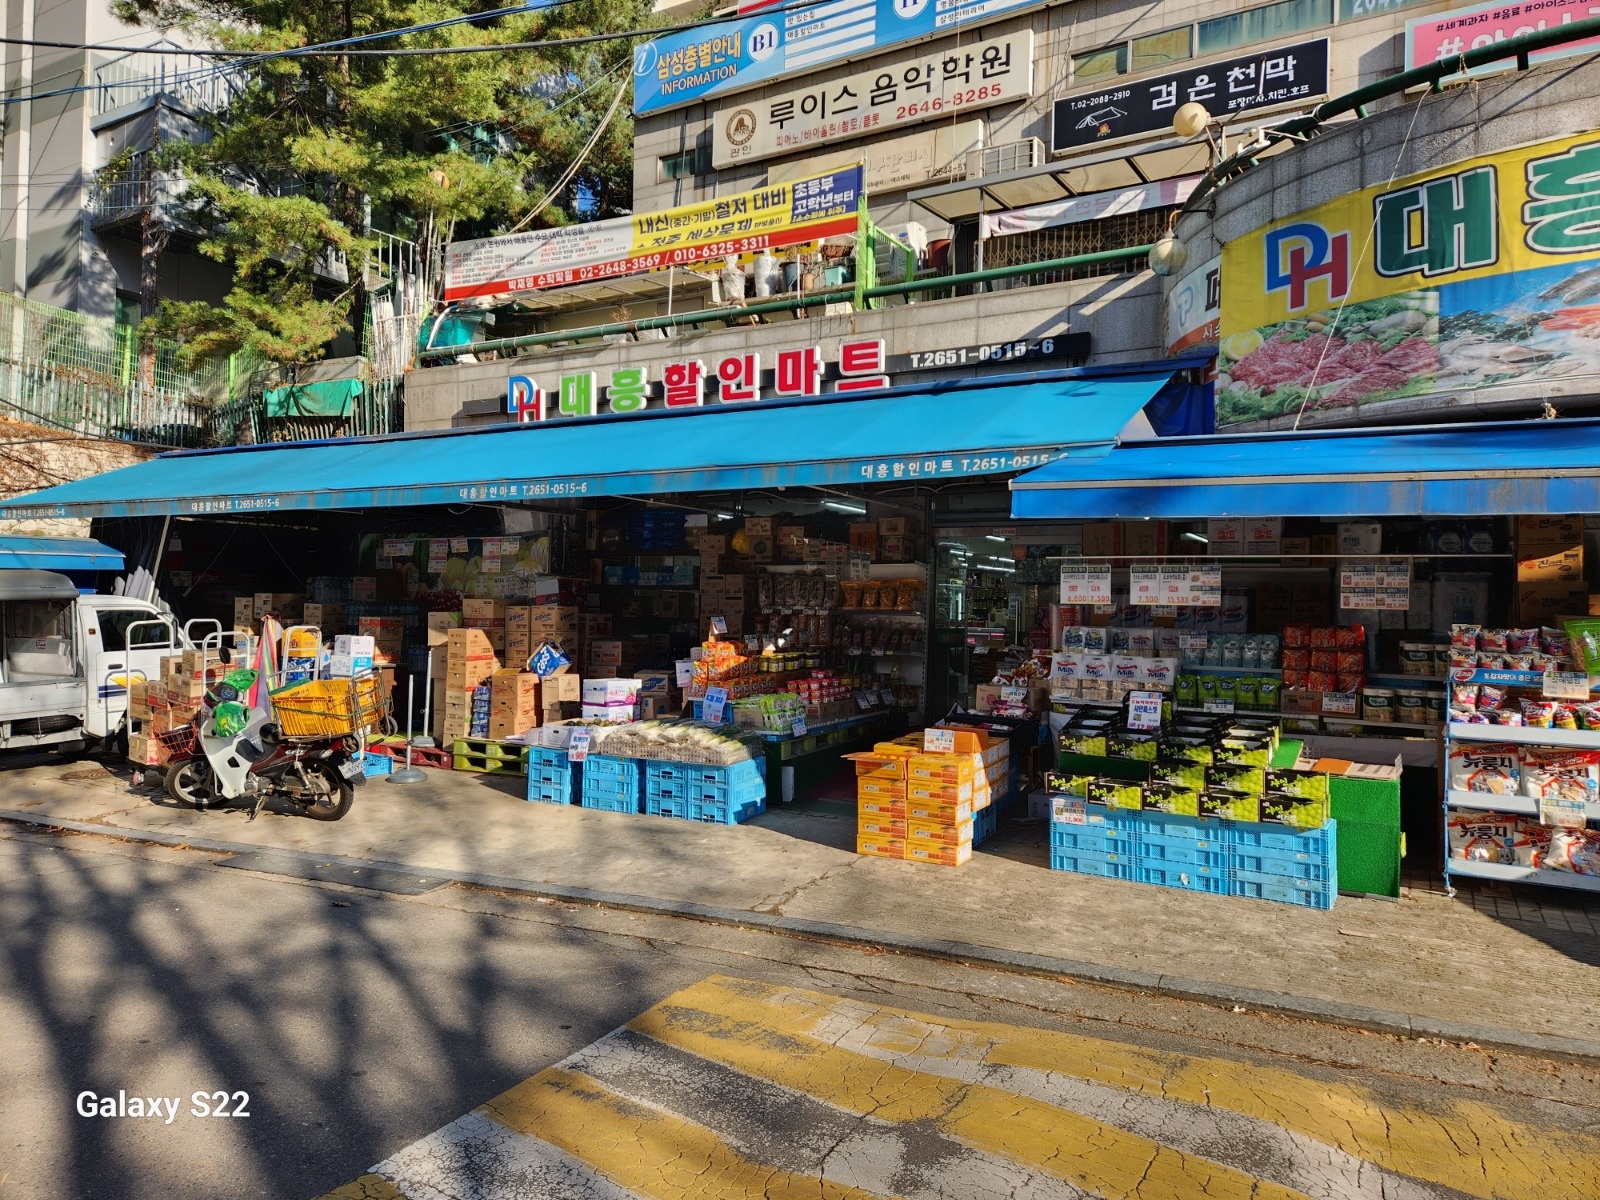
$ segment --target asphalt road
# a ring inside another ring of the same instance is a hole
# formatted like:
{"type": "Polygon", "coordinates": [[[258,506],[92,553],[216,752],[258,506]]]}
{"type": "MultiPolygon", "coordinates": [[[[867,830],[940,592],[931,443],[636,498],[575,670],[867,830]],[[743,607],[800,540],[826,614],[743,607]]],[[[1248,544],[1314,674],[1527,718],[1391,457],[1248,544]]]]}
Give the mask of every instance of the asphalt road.
{"type": "MultiPolygon", "coordinates": [[[[439,886],[410,895],[226,867],[217,855],[0,827],[0,1031],[0,1198],[411,1196],[1030,1196],[1493,1197],[1594,1200],[1600,1149],[1600,1069],[1332,1029],[1286,1019],[713,926],[439,886]],[[248,1116],[196,1116],[195,1092],[211,1107],[218,1091],[248,1116]]],[[[386,887],[427,889],[426,881],[388,878],[386,887]]]]}

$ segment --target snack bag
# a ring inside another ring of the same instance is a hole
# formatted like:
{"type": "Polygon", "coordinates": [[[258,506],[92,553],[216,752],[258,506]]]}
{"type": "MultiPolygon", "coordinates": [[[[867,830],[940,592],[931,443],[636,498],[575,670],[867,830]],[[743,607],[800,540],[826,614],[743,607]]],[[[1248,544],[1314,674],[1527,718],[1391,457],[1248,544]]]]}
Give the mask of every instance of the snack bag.
{"type": "Polygon", "coordinates": [[[1552,829],[1534,821],[1524,820],[1518,823],[1512,847],[1516,865],[1536,868],[1544,866],[1551,844],[1552,829]]]}
{"type": "Polygon", "coordinates": [[[1541,865],[1547,868],[1594,876],[1600,874],[1600,834],[1587,830],[1558,828],[1551,831],[1549,849],[1541,865]]]}
{"type": "Polygon", "coordinates": [[[1481,685],[1478,690],[1478,700],[1477,705],[1480,710],[1498,710],[1505,706],[1507,695],[1506,689],[1487,685],[1481,685]]]}
{"type": "Polygon", "coordinates": [[[1514,629],[1506,631],[1506,648],[1512,653],[1535,652],[1541,650],[1540,631],[1536,629],[1514,629]]]}
{"type": "Polygon", "coordinates": [[[1509,631],[1502,629],[1482,629],[1479,635],[1479,646],[1480,650],[1491,653],[1503,654],[1509,650],[1509,631]]]}
{"type": "Polygon", "coordinates": [[[1539,630],[1540,646],[1544,653],[1557,657],[1566,658],[1571,656],[1571,639],[1564,631],[1548,627],[1543,627],[1539,630]]]}
{"type": "Polygon", "coordinates": [[[1520,760],[1517,745],[1495,744],[1452,744],[1448,761],[1448,787],[1453,790],[1502,795],[1516,795],[1520,784],[1520,760]]]}
{"type": "Polygon", "coordinates": [[[1521,707],[1525,725],[1530,727],[1549,728],[1553,726],[1557,706],[1554,702],[1544,701],[1524,700],[1521,707]]]}
{"type": "Polygon", "coordinates": [[[1514,864],[1516,855],[1515,844],[1520,824],[1516,817],[1492,813],[1452,812],[1449,819],[1447,833],[1450,856],[1464,860],[1514,864]]]}
{"type": "Polygon", "coordinates": [[[1475,652],[1478,648],[1479,626],[1468,624],[1452,624],[1450,631],[1450,644],[1453,649],[1471,652],[1475,652]]]}
{"type": "Polygon", "coordinates": [[[1451,700],[1452,706],[1466,709],[1476,709],[1479,705],[1479,685],[1473,684],[1451,684],[1451,700]]]}
{"type": "Polygon", "coordinates": [[[1589,674],[1600,674],[1600,619],[1587,618],[1564,621],[1564,626],[1570,642],[1570,651],[1579,668],[1589,674]]]}
{"type": "Polygon", "coordinates": [[[1551,798],[1588,803],[1595,801],[1600,792],[1600,751],[1572,750],[1532,746],[1523,748],[1520,785],[1522,794],[1537,799],[1551,798]]]}

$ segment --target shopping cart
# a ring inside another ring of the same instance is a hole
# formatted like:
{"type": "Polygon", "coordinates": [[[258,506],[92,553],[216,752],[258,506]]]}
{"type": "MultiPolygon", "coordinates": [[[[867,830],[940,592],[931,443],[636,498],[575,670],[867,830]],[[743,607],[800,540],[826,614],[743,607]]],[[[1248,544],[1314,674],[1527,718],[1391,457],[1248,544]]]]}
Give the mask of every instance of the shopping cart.
{"type": "Polygon", "coordinates": [[[392,699],[385,677],[379,673],[345,679],[315,680],[286,684],[269,692],[276,719],[283,736],[287,738],[323,738],[354,735],[364,739],[370,734],[380,734],[388,731],[392,715],[392,699]]]}

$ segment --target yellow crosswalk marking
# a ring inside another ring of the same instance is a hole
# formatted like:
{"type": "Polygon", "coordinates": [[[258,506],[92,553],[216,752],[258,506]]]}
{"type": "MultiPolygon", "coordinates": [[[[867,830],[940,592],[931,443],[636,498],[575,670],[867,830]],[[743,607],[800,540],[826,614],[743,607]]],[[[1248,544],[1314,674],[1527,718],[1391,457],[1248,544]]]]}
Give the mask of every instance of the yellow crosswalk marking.
{"type": "Polygon", "coordinates": [[[319,1200],[407,1200],[403,1193],[387,1180],[377,1174],[366,1174],[323,1195],[319,1200]]]}
{"type": "Polygon", "coordinates": [[[509,1128],[541,1138],[577,1158],[623,1186],[659,1200],[728,1200],[757,1196],[773,1200],[881,1200],[873,1193],[815,1178],[798,1176],[745,1158],[704,1127],[620,1096],[584,1075],[551,1067],[483,1105],[479,1111],[509,1128]]]}
{"type": "Polygon", "coordinates": [[[678,994],[635,1019],[629,1027],[658,1040],[857,1113],[892,1122],[927,1122],[967,1145],[1028,1165],[1110,1200],[1288,1200],[1303,1194],[1167,1147],[1075,1113],[981,1085],[967,1084],[896,1067],[813,1040],[779,1007],[762,1003],[779,989],[715,976],[678,994]]]}
{"type": "MultiPolygon", "coordinates": [[[[1487,1200],[1505,1196],[1547,1196],[1549,1179],[1592,1180],[1600,1166],[1600,1138],[1581,1133],[1534,1129],[1508,1119],[1489,1105],[1464,1100],[1428,1110],[1386,1104],[1368,1088],[1328,1082],[1314,1083],[1291,1071],[1227,1060],[1148,1050],[1073,1034],[980,1021],[933,1019],[876,1004],[862,1015],[875,1045],[921,1056],[961,1058],[1070,1075],[1147,1096],[1221,1108],[1265,1120],[1391,1170],[1435,1182],[1487,1200]]],[[[745,1016],[779,1032],[812,1034],[848,1003],[816,992],[714,978],[702,984],[742,1005],[745,1016]]],[[[698,990],[672,998],[674,1003],[699,1003],[698,990]]]]}

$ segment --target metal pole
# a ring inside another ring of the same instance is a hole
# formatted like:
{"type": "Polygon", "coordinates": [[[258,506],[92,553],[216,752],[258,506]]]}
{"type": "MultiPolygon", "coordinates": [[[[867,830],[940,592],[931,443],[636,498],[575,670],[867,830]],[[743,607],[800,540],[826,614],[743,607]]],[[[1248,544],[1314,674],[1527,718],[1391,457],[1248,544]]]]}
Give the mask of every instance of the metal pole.
{"type": "Polygon", "coordinates": [[[423,732],[414,739],[408,738],[408,755],[410,744],[431,747],[437,745],[431,735],[431,694],[433,650],[430,646],[427,657],[427,676],[425,680],[424,697],[423,732]]]}
{"type": "Polygon", "coordinates": [[[426,781],[426,774],[420,769],[412,766],[412,744],[414,701],[414,688],[415,680],[413,676],[408,678],[407,730],[406,737],[406,765],[402,770],[391,773],[388,778],[390,783],[417,783],[426,781]]]}

